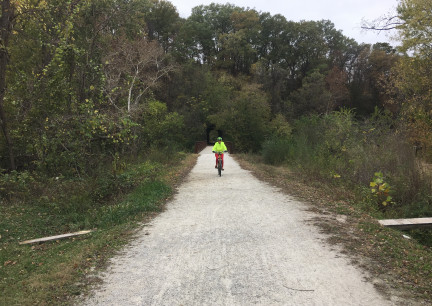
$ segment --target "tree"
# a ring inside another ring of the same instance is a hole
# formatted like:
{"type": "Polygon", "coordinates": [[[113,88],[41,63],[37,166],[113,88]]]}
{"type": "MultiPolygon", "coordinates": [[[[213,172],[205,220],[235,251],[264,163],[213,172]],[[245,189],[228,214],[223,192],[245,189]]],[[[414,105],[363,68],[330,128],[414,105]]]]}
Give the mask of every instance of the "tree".
{"type": "Polygon", "coordinates": [[[402,42],[401,51],[413,51],[416,56],[425,57],[430,56],[432,52],[432,34],[430,28],[432,24],[432,2],[427,0],[401,0],[397,8],[398,18],[403,22],[397,26],[399,38],[402,42]]]}
{"type": "Polygon", "coordinates": [[[294,31],[290,31],[290,28],[295,24],[292,22],[288,22],[285,17],[279,14],[272,16],[268,13],[262,13],[260,16],[261,29],[259,38],[258,49],[258,55],[259,59],[264,59],[266,64],[267,69],[275,65],[284,63],[285,56],[289,55],[286,51],[293,42],[294,35],[289,35],[294,31]]]}
{"type": "Polygon", "coordinates": [[[279,15],[272,16],[266,12],[260,15],[261,27],[258,56],[259,60],[254,66],[254,71],[259,80],[271,95],[271,104],[273,113],[286,112],[285,106],[290,94],[300,88],[304,78],[316,70],[325,75],[335,66],[341,71],[346,70],[348,65],[353,59],[352,51],[355,41],[342,35],[342,33],[334,28],[334,24],[327,20],[315,21],[288,22],[283,16],[279,15]]]}
{"type": "Polygon", "coordinates": [[[180,22],[180,18],[178,13],[176,9],[171,2],[163,0],[152,0],[149,9],[148,13],[146,13],[145,20],[146,21],[148,34],[150,39],[156,39],[162,46],[166,54],[170,48],[171,44],[172,44],[180,22]]]}
{"type": "Polygon", "coordinates": [[[288,22],[283,15],[272,16],[268,13],[262,13],[260,16],[261,29],[257,46],[257,56],[258,60],[253,66],[252,70],[259,83],[263,84],[263,89],[269,92],[271,101],[270,103],[273,114],[283,111],[284,104],[283,101],[286,97],[288,92],[292,90],[294,81],[292,77],[292,73],[295,69],[295,55],[292,48],[295,40],[294,22],[288,22]]]}
{"type": "Polygon", "coordinates": [[[269,127],[270,115],[270,108],[267,97],[259,88],[256,84],[242,84],[241,89],[233,94],[232,100],[225,101],[225,105],[215,114],[209,115],[209,120],[214,123],[217,129],[225,131],[224,138],[232,140],[235,144],[237,150],[244,152],[252,151],[256,152],[261,149],[261,145],[270,131],[269,127]]]}
{"type": "Polygon", "coordinates": [[[221,50],[218,54],[218,59],[216,65],[216,67],[225,69],[229,71],[234,75],[236,75],[239,73],[249,73],[250,67],[252,63],[255,56],[255,53],[251,45],[248,41],[245,30],[241,30],[236,32],[227,34],[223,34],[220,36],[221,46],[221,50]]]}
{"type": "Polygon", "coordinates": [[[167,105],[159,101],[151,100],[143,107],[143,111],[138,120],[141,124],[141,131],[139,139],[140,145],[144,148],[154,147],[158,148],[172,145],[175,143],[179,143],[183,142],[183,134],[184,124],[182,116],[175,112],[168,112],[167,105]]]}
{"type": "Polygon", "coordinates": [[[187,49],[195,51],[193,55],[195,59],[200,61],[205,64],[213,65],[217,61],[219,52],[221,49],[221,38],[225,34],[231,33],[235,30],[232,18],[232,13],[244,11],[242,9],[231,4],[224,4],[224,5],[213,3],[207,6],[201,5],[193,8],[191,16],[185,21],[184,28],[187,32],[183,31],[182,37],[185,42],[192,44],[186,47],[187,49]]]}
{"type": "Polygon", "coordinates": [[[14,146],[12,138],[11,139],[8,123],[8,119],[5,108],[5,95],[7,88],[6,74],[8,69],[9,57],[8,53],[10,37],[12,33],[13,23],[13,19],[16,17],[14,12],[15,8],[13,3],[9,0],[4,0],[1,5],[2,5],[0,20],[0,122],[1,128],[4,136],[9,155],[10,169],[15,170],[16,168],[15,161],[14,146]]]}
{"type": "Polygon", "coordinates": [[[302,87],[295,91],[290,96],[290,100],[294,115],[298,117],[309,114],[322,114],[331,112],[335,106],[331,93],[326,89],[325,76],[316,71],[303,79],[303,83],[302,87]]]}
{"type": "Polygon", "coordinates": [[[136,109],[143,95],[155,88],[158,84],[161,78],[174,70],[174,65],[168,64],[164,59],[164,54],[162,49],[156,41],[149,41],[144,37],[131,41],[124,37],[120,37],[113,40],[114,49],[104,58],[104,68],[106,79],[106,84],[105,93],[111,102],[117,109],[121,108],[121,99],[127,96],[127,112],[131,112],[136,109]],[[127,90],[127,94],[123,91],[127,90]]]}
{"type": "Polygon", "coordinates": [[[358,114],[367,116],[373,113],[376,107],[383,108],[386,103],[387,98],[384,92],[383,84],[389,76],[391,71],[397,60],[398,56],[394,54],[389,46],[384,44],[379,44],[372,46],[368,44],[363,44],[358,46],[357,53],[349,67],[349,85],[351,97],[351,103],[346,105],[356,109],[358,114]]]}
{"type": "Polygon", "coordinates": [[[380,108],[388,108],[388,102],[389,98],[385,93],[385,83],[389,80],[392,70],[396,65],[399,59],[399,55],[395,54],[395,50],[387,44],[375,44],[369,58],[368,78],[369,86],[368,86],[371,93],[376,106],[380,108]]]}
{"type": "Polygon", "coordinates": [[[253,10],[248,10],[244,11],[234,11],[231,15],[231,19],[233,26],[232,32],[220,34],[219,38],[220,42],[220,50],[218,54],[218,59],[216,63],[216,67],[221,67],[227,69],[234,75],[241,73],[248,74],[251,66],[256,60],[256,50],[252,47],[256,45],[260,25],[257,12],[253,10]]]}
{"type": "Polygon", "coordinates": [[[325,83],[326,81],[327,88],[331,95],[332,102],[333,108],[337,107],[348,106],[350,99],[350,93],[348,87],[348,77],[346,71],[344,71],[335,66],[329,72],[325,78],[325,83]]]}
{"type": "MultiPolygon", "coordinates": [[[[93,163],[95,157],[108,156],[112,153],[125,150],[135,124],[130,118],[122,112],[113,111],[113,107],[103,90],[109,86],[103,72],[103,58],[113,53],[112,42],[122,38],[129,40],[132,46],[137,46],[138,37],[145,37],[146,25],[143,17],[148,10],[148,0],[121,1],[115,0],[69,1],[62,0],[42,1],[14,1],[18,4],[12,33],[7,50],[8,54],[8,64],[5,96],[1,100],[6,102],[6,114],[10,117],[8,127],[15,146],[16,160],[20,168],[49,165],[48,171],[77,174],[87,168],[87,163],[93,163]]],[[[139,84],[131,82],[122,96],[125,109],[131,88],[130,105],[134,104],[143,87],[139,84]]],[[[123,77],[133,80],[133,71],[129,70],[123,77]]],[[[151,67],[159,72],[166,67],[165,63],[158,68],[151,67]]],[[[2,152],[6,147],[2,138],[2,152]]],[[[162,64],[162,56],[157,61],[162,64]]],[[[151,81],[146,79],[148,85],[151,81]]]]}
{"type": "Polygon", "coordinates": [[[195,63],[188,63],[183,65],[171,76],[163,90],[157,90],[156,94],[161,100],[166,101],[169,109],[178,112],[184,119],[185,127],[182,131],[186,138],[188,147],[193,147],[197,139],[206,139],[206,129],[213,125],[208,118],[209,114],[214,114],[223,109],[227,102],[231,100],[232,92],[234,87],[230,82],[228,77],[223,73],[216,73],[212,72],[209,66],[195,63]]]}
{"type": "Polygon", "coordinates": [[[398,36],[402,43],[400,50],[407,54],[400,58],[391,73],[391,78],[388,83],[387,93],[391,98],[390,102],[394,105],[399,105],[403,120],[408,126],[412,142],[427,148],[432,147],[432,95],[431,97],[432,87],[432,2],[425,0],[401,0],[397,8],[397,15],[398,23],[396,27],[398,32],[398,36]]]}

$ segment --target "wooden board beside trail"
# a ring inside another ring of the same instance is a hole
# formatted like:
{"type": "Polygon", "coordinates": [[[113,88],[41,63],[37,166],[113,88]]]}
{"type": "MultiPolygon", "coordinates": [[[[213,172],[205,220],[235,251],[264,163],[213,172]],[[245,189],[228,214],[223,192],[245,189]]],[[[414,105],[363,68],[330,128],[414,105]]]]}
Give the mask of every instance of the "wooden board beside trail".
{"type": "Polygon", "coordinates": [[[379,223],[384,226],[399,229],[405,229],[426,228],[431,228],[432,226],[432,218],[411,218],[409,219],[395,219],[379,220],[379,223]]]}
{"type": "Polygon", "coordinates": [[[40,242],[44,242],[48,241],[61,239],[70,237],[74,236],[83,235],[91,232],[91,230],[84,230],[86,231],[81,231],[77,232],[64,234],[60,235],[52,236],[41,238],[19,242],[19,244],[28,244],[40,242]]]}

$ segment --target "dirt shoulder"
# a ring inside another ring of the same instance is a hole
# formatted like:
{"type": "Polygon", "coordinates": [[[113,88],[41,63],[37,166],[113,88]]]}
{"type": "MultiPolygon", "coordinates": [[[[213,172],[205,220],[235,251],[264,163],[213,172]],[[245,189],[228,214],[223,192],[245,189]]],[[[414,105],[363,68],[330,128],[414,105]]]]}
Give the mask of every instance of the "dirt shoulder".
{"type": "Polygon", "coordinates": [[[348,191],[313,180],[294,172],[284,167],[276,167],[264,164],[258,158],[245,155],[237,155],[236,159],[243,168],[249,170],[258,178],[279,188],[285,193],[310,204],[311,210],[319,214],[314,223],[324,232],[330,235],[329,242],[343,248],[343,252],[350,256],[355,264],[368,271],[376,288],[387,295],[397,295],[403,298],[413,299],[421,305],[430,305],[432,298],[432,277],[430,267],[428,263],[432,262],[432,253],[430,249],[420,245],[415,241],[404,238],[402,232],[381,227],[375,219],[363,212],[355,205],[355,201],[348,191]]]}

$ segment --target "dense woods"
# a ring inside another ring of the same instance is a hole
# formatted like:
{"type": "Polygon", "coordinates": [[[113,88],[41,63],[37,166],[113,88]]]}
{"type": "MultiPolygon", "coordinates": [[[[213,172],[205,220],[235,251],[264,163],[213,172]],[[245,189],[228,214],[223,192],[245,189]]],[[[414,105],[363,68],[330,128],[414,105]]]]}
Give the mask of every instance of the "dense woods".
{"type": "MultiPolygon", "coordinates": [[[[431,46],[432,3],[425,0],[401,0],[393,17],[372,26],[398,29],[400,46],[394,47],[387,43],[363,44],[343,35],[330,20],[292,22],[284,17],[228,4],[197,5],[188,19],[180,18],[176,8],[169,1],[159,0],[20,0],[2,0],[0,25],[0,167],[3,175],[1,192],[8,197],[8,185],[36,173],[50,177],[79,177],[96,175],[108,163],[117,170],[119,160],[141,156],[153,152],[191,151],[195,141],[215,138],[218,133],[235,144],[236,151],[262,153],[269,163],[311,164],[311,171],[367,185],[376,171],[383,171],[399,191],[406,188],[410,195],[401,192],[395,200],[406,203],[416,198],[422,187],[412,167],[407,169],[406,160],[414,161],[414,152],[425,161],[432,159],[431,46]]],[[[430,200],[422,199],[422,205],[431,206],[430,200]]]]}
{"type": "Polygon", "coordinates": [[[213,4],[194,8],[191,16],[186,19],[180,18],[175,7],[169,1],[2,1],[1,38],[2,44],[0,85],[2,94],[0,98],[2,124],[1,165],[3,169],[39,169],[54,174],[60,173],[74,175],[84,172],[101,157],[109,159],[116,154],[137,154],[144,148],[176,144],[190,150],[194,141],[206,139],[206,127],[213,125],[238,144],[237,148],[243,151],[259,150],[262,142],[272,134],[268,122],[277,117],[278,123],[288,125],[289,121],[311,113],[324,114],[343,107],[355,108],[358,114],[367,115],[374,111],[374,106],[383,107],[390,99],[383,94],[382,76],[389,74],[398,56],[389,44],[364,45],[344,36],[330,21],[288,22],[283,16],[259,12],[230,5],[213,4]]]}

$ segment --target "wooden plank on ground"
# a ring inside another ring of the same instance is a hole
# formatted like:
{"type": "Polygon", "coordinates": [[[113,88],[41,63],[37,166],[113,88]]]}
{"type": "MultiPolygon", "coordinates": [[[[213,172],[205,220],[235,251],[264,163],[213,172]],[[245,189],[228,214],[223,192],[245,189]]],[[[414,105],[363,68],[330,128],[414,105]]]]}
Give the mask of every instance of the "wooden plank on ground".
{"type": "Polygon", "coordinates": [[[409,219],[396,219],[378,220],[380,221],[378,222],[384,226],[403,230],[412,229],[428,228],[432,228],[432,218],[411,218],[409,219]]]}
{"type": "Polygon", "coordinates": [[[48,241],[61,239],[70,237],[74,236],[83,235],[91,232],[91,230],[84,230],[86,231],[81,231],[77,232],[64,234],[60,235],[52,236],[41,238],[30,240],[19,242],[19,244],[28,244],[40,242],[44,242],[48,241]]]}

